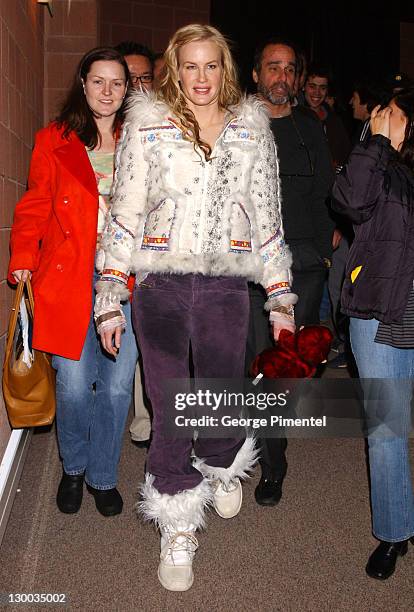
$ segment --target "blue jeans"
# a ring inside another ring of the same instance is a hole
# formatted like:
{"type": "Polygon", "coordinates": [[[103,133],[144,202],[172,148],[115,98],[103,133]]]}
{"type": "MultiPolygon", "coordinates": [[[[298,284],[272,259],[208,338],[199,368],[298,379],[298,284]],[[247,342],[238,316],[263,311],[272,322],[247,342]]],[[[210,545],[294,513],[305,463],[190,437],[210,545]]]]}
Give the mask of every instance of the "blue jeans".
{"type": "Polygon", "coordinates": [[[117,482],[117,470],[121,449],[124,428],[132,396],[133,381],[138,354],[136,342],[131,323],[131,309],[129,302],[122,307],[127,321],[126,331],[122,334],[121,346],[116,360],[105,353],[102,348],[96,332],[92,313],[83,350],[79,361],[56,356],[53,357],[53,367],[57,370],[56,383],[57,412],[56,417],[59,448],[64,470],[67,474],[74,475],[85,473],[85,480],[92,487],[103,490],[115,487],[117,482]]]}
{"type": "Polygon", "coordinates": [[[393,433],[384,425],[380,425],[368,435],[373,533],[378,539],[390,542],[406,540],[414,535],[414,503],[409,458],[409,443],[408,436],[411,426],[412,379],[414,372],[414,349],[400,349],[374,342],[379,322],[375,319],[367,320],[350,318],[351,345],[361,378],[400,379],[394,382],[385,382],[377,387],[371,386],[371,394],[369,388],[369,382],[364,383],[365,407],[369,418],[377,403],[372,393],[378,394],[383,389],[384,393],[380,393],[382,402],[386,396],[386,421],[398,425],[399,433],[393,433]]]}

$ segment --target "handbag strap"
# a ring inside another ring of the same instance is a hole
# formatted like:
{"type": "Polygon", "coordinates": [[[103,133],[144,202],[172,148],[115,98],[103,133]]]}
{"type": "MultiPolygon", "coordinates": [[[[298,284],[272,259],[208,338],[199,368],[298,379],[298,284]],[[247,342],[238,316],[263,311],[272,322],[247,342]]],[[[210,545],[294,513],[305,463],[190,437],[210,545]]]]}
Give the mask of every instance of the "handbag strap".
{"type": "Polygon", "coordinates": [[[29,300],[28,301],[31,319],[33,319],[34,311],[34,302],[32,289],[30,279],[25,280],[27,281],[20,280],[18,284],[10,317],[9,322],[5,355],[6,356],[10,355],[11,351],[20,308],[21,299],[23,295],[25,284],[27,291],[29,300]]]}
{"type": "Polygon", "coordinates": [[[26,288],[29,300],[29,304],[31,312],[32,313],[30,313],[33,320],[34,316],[34,300],[32,288],[30,278],[27,278],[26,283],[26,288]]]}

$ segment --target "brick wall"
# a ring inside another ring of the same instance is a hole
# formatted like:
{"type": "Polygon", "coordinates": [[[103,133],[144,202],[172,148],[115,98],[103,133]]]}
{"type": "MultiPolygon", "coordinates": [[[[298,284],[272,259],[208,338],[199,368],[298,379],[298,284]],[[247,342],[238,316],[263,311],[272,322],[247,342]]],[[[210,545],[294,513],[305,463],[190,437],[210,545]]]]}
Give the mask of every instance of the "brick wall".
{"type": "MultiPolygon", "coordinates": [[[[6,337],[6,330],[14,291],[7,284],[6,277],[9,254],[8,246],[14,206],[26,189],[28,170],[35,132],[55,116],[58,105],[66,91],[80,57],[89,49],[97,45],[97,0],[53,0],[53,18],[49,14],[46,7],[38,4],[36,0],[2,0],[0,7],[0,93],[0,320],[0,363],[2,367],[6,337]]],[[[0,460],[8,441],[10,431],[2,397],[0,393],[0,460]]]]}
{"type": "Polygon", "coordinates": [[[209,23],[210,9],[210,0],[98,0],[99,12],[99,36],[100,44],[114,45],[123,40],[133,40],[146,44],[156,52],[163,51],[175,30],[184,25],[191,23],[209,23]]]}
{"type": "Polygon", "coordinates": [[[53,19],[46,15],[45,34],[45,107],[44,112],[45,122],[55,117],[61,102],[71,82],[77,65],[83,54],[97,45],[97,0],[53,0],[53,19]]]}
{"type": "Polygon", "coordinates": [[[402,22],[400,25],[400,70],[408,74],[414,80],[414,23],[402,22]]]}
{"type": "MultiPolygon", "coordinates": [[[[25,189],[34,132],[41,127],[43,120],[43,39],[44,7],[38,6],[34,0],[8,0],[0,3],[1,54],[0,63],[0,195],[0,366],[3,362],[7,326],[13,292],[6,282],[6,278],[9,255],[8,245],[13,212],[17,199],[21,196],[25,189]]],[[[10,431],[2,397],[0,393],[0,460],[8,441],[10,431]]]]}

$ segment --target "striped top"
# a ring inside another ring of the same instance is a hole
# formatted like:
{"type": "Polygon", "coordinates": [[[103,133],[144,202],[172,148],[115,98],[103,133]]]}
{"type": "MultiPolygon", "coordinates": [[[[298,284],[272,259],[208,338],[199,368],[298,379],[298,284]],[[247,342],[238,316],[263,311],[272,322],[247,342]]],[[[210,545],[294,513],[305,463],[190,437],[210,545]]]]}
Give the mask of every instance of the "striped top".
{"type": "Polygon", "coordinates": [[[379,322],[377,333],[375,338],[375,342],[389,345],[396,348],[414,348],[414,288],[412,288],[409,297],[407,305],[404,314],[403,319],[401,323],[395,323],[387,324],[379,322]]]}

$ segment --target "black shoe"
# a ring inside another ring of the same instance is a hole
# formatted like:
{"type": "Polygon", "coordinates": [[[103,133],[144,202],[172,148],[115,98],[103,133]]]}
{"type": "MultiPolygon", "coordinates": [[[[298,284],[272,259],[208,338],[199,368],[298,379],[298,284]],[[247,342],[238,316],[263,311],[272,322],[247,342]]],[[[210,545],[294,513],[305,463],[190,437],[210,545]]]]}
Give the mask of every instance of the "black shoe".
{"type": "Polygon", "coordinates": [[[347,367],[348,363],[347,357],[345,352],[339,352],[336,357],[335,357],[327,362],[327,367],[333,369],[342,369],[347,367]]]}
{"type": "Polygon", "coordinates": [[[72,514],[78,512],[81,506],[83,495],[83,488],[84,476],[83,474],[77,475],[69,475],[64,472],[63,473],[58,489],[56,500],[57,506],[62,513],[72,514]]]}
{"type": "Polygon", "coordinates": [[[344,341],[336,337],[332,342],[331,345],[331,351],[336,352],[334,353],[339,353],[343,352],[344,348],[344,341]]]}
{"type": "MultiPolygon", "coordinates": [[[[387,580],[394,572],[398,556],[403,556],[407,553],[408,547],[408,540],[404,540],[404,541],[391,543],[384,541],[382,541],[370,556],[366,568],[366,573],[372,578],[380,580],[387,580]]],[[[414,543],[414,537],[410,540],[414,543]]]]}
{"type": "Polygon", "coordinates": [[[133,445],[139,448],[143,448],[148,449],[150,445],[150,440],[144,440],[140,441],[134,440],[131,438],[133,445]]]}
{"type": "Polygon", "coordinates": [[[256,502],[260,505],[267,506],[274,506],[278,504],[282,496],[282,486],[283,480],[272,480],[266,479],[262,476],[258,485],[255,490],[255,498],[256,502]]]}
{"type": "Polygon", "coordinates": [[[121,513],[123,506],[123,501],[121,496],[117,489],[114,488],[103,490],[96,489],[87,484],[88,490],[94,497],[97,510],[105,517],[114,516],[121,513]]]}

